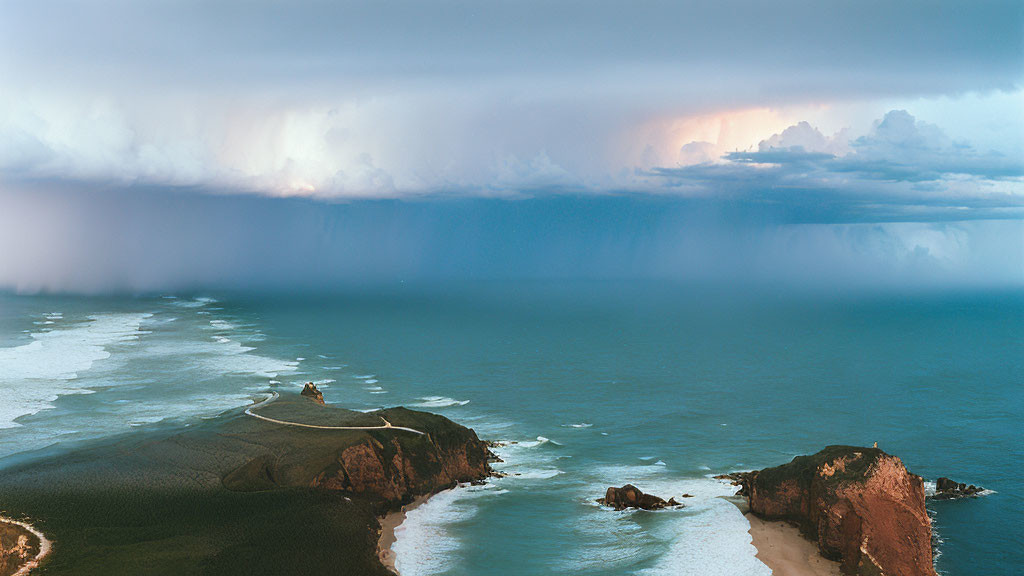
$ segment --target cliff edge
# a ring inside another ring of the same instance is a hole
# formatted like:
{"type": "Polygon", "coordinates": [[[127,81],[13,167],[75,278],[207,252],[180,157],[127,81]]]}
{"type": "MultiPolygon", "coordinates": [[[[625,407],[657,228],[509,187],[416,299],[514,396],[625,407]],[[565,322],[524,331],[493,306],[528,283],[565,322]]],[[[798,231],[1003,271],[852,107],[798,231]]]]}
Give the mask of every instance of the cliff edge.
{"type": "Polygon", "coordinates": [[[931,522],[926,512],[923,479],[907,471],[900,459],[879,449],[847,446],[829,446],[814,455],[796,457],[789,464],[739,475],[751,512],[765,519],[785,520],[797,525],[805,536],[816,542],[823,557],[839,561],[844,574],[864,576],[935,576],[931,543],[931,522]]]}
{"type": "Polygon", "coordinates": [[[262,451],[224,476],[223,485],[230,490],[246,492],[287,488],[313,488],[351,493],[375,500],[388,510],[409,502],[418,496],[433,494],[461,483],[481,481],[491,475],[489,460],[491,454],[486,443],[480,440],[472,429],[461,426],[442,416],[398,407],[371,413],[378,419],[382,417],[397,426],[405,426],[425,431],[421,434],[390,430],[333,432],[329,431],[296,431],[279,428],[261,429],[253,441],[263,445],[262,451]],[[281,443],[268,441],[277,435],[291,436],[291,441],[281,443]]]}
{"type": "MultiPolygon", "coordinates": [[[[459,483],[483,480],[490,474],[488,446],[473,431],[439,415],[398,408],[364,413],[321,404],[313,397],[288,392],[273,401],[181,426],[156,426],[84,445],[43,451],[17,465],[0,469],[0,511],[27,517],[58,544],[46,561],[45,572],[52,576],[158,575],[241,576],[292,574],[334,576],[340,573],[364,576],[394,576],[378,559],[379,516],[419,496],[435,493],[459,483]]],[[[0,534],[0,557],[19,543],[0,534]]],[[[23,545],[8,566],[22,565],[23,545]]]]}

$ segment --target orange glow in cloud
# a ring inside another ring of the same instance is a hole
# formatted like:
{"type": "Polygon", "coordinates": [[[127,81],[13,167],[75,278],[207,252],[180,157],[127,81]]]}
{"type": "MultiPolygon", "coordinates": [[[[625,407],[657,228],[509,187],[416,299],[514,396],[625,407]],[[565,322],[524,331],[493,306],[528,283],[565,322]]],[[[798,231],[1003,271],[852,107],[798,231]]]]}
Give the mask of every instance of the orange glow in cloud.
{"type": "Polygon", "coordinates": [[[821,112],[821,108],[796,110],[764,108],[730,110],[701,115],[657,120],[641,127],[636,135],[641,142],[646,142],[646,148],[637,163],[643,167],[685,165],[720,160],[721,156],[730,152],[756,148],[758,143],[810,116],[821,112]]]}

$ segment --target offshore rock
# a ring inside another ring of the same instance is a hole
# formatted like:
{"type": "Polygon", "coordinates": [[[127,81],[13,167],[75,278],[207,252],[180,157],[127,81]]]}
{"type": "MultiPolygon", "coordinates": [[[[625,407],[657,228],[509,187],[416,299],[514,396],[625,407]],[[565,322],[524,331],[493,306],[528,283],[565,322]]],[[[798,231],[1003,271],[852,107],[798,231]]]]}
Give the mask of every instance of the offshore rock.
{"type": "Polygon", "coordinates": [[[630,483],[620,488],[612,487],[607,488],[605,497],[597,500],[601,504],[609,506],[617,510],[621,510],[629,508],[637,508],[647,510],[656,510],[668,507],[682,506],[673,498],[668,501],[650,494],[646,494],[630,483]]]}
{"type": "Polygon", "coordinates": [[[827,558],[840,561],[843,573],[864,576],[894,575],[905,576],[936,576],[932,555],[931,522],[926,512],[923,479],[906,470],[900,459],[878,449],[830,445],[816,455],[795,457],[789,464],[750,473],[741,480],[753,513],[766,519],[785,520],[798,525],[804,535],[817,543],[820,553],[827,558]]]}
{"type": "Polygon", "coordinates": [[[713,477],[716,479],[729,481],[731,485],[740,487],[739,491],[734,495],[739,496],[748,496],[747,491],[746,482],[755,472],[734,472],[715,476],[713,477]]]}
{"type": "Polygon", "coordinates": [[[301,392],[301,395],[307,397],[320,404],[325,406],[325,402],[322,393],[313,382],[307,382],[301,392]]]}
{"type": "Polygon", "coordinates": [[[941,477],[936,480],[936,491],[933,497],[935,499],[953,499],[969,497],[976,497],[986,490],[980,486],[970,485],[959,483],[948,478],[941,477]]]}

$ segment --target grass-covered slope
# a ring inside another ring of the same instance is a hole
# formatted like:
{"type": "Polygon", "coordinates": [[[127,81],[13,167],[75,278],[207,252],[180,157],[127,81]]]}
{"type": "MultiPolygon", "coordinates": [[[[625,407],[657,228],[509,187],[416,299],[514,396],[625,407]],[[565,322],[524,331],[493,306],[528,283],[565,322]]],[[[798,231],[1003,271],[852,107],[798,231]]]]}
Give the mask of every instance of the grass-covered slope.
{"type": "MultiPolygon", "coordinates": [[[[390,430],[364,431],[316,430],[278,425],[249,417],[238,411],[184,429],[131,434],[72,451],[47,453],[35,460],[0,470],[0,513],[28,518],[54,542],[54,550],[39,572],[54,575],[164,574],[245,575],[272,574],[388,575],[376,557],[377,515],[411,498],[443,489],[456,481],[482,479],[487,473],[486,448],[473,432],[439,416],[401,409],[382,412],[392,424],[424,430],[425,436],[390,430]]],[[[379,416],[322,406],[293,394],[263,407],[258,412],[278,419],[329,425],[379,425],[379,416]]]]}

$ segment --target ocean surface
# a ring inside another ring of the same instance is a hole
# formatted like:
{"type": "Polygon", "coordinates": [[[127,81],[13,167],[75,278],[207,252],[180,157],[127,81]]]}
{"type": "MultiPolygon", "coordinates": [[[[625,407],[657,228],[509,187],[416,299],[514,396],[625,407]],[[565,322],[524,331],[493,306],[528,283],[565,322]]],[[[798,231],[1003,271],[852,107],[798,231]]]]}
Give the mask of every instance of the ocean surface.
{"type": "Polygon", "coordinates": [[[979,499],[929,503],[940,541],[937,568],[949,576],[1019,574],[1024,566],[1024,479],[1024,294],[1007,292],[849,295],[746,293],[663,285],[609,284],[484,283],[454,287],[397,287],[336,294],[257,295],[236,293],[110,298],[0,295],[0,467],[11,465],[50,445],[73,447],[137,428],[177,427],[248,403],[272,387],[299,389],[304,381],[317,381],[328,402],[359,410],[401,405],[437,412],[476,429],[484,439],[512,442],[500,450],[508,477],[440,494],[409,514],[397,535],[398,566],[403,574],[767,575],[771,572],[755,558],[745,518],[723,496],[733,491],[713,474],[776,465],[835,443],[870,445],[874,442],[930,481],[944,475],[996,491],[979,499]],[[629,482],[662,497],[692,494],[682,511],[612,512],[594,503],[607,487],[629,482]]]}

